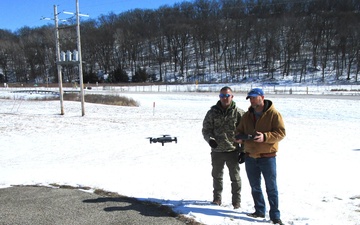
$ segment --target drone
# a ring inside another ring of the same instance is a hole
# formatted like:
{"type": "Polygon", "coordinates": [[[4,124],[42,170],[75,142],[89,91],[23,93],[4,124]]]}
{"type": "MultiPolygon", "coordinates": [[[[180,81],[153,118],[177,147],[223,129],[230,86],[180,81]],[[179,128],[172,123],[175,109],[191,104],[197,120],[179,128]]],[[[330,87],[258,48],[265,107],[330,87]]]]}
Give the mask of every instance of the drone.
{"type": "Polygon", "coordinates": [[[175,141],[173,142],[177,143],[177,137],[172,137],[169,135],[164,135],[161,137],[155,138],[151,137],[147,138],[150,140],[150,144],[155,143],[161,143],[163,147],[164,145],[164,143],[169,143],[175,141]]]}

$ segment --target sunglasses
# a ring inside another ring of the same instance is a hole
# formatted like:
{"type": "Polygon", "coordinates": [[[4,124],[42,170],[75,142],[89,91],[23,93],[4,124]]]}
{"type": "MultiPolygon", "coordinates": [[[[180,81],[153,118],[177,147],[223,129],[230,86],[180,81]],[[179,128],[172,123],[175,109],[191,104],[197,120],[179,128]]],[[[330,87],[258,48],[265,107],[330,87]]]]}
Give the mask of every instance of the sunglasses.
{"type": "Polygon", "coordinates": [[[218,96],[221,98],[228,98],[232,96],[229,94],[222,94],[222,93],[218,96]]]}

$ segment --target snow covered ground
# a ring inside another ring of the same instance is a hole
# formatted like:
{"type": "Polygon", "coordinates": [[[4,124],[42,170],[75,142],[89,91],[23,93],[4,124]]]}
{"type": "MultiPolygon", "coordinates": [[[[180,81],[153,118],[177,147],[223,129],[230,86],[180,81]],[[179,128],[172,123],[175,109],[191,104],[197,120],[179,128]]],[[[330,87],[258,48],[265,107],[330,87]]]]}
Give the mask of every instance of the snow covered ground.
{"type": "MultiPolygon", "coordinates": [[[[202,223],[211,225],[220,224],[270,224],[268,213],[265,220],[249,218],[245,214],[254,211],[249,185],[243,163],[240,168],[243,181],[241,209],[233,210],[231,204],[230,182],[226,170],[224,180],[223,206],[209,205],[212,198],[212,184],[209,146],[203,139],[201,134],[202,122],[206,112],[218,99],[218,93],[137,93],[125,92],[120,94],[132,98],[140,103],[140,107],[122,107],[85,103],[85,116],[81,116],[81,103],[64,101],[64,115],[60,115],[60,101],[35,101],[0,99],[0,187],[5,188],[14,185],[49,185],[54,183],[78,186],[90,186],[145,200],[149,200],[171,206],[175,211],[193,218],[202,223]],[[179,143],[150,144],[148,137],[158,137],[167,134],[177,137],[179,143]]],[[[286,138],[281,142],[277,159],[278,167],[278,180],[281,218],[286,224],[307,225],[344,225],[360,225],[360,182],[358,174],[360,170],[360,145],[359,141],[360,125],[360,98],[340,96],[328,98],[324,96],[314,97],[270,95],[265,97],[274,101],[275,106],[283,115],[287,132],[286,138]]],[[[247,109],[249,105],[244,94],[236,94],[234,99],[239,107],[247,109]]]]}

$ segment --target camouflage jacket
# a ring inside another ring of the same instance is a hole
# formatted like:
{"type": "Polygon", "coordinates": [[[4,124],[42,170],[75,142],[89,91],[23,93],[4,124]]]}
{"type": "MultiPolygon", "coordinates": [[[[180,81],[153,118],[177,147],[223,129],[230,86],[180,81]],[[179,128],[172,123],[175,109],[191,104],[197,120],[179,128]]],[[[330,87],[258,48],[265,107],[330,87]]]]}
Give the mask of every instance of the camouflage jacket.
{"type": "Polygon", "coordinates": [[[240,120],[245,111],[237,107],[236,108],[236,104],[233,100],[231,104],[225,111],[221,106],[220,100],[216,105],[212,106],[204,118],[203,123],[202,133],[205,140],[207,143],[211,139],[215,139],[218,145],[216,148],[212,148],[211,150],[217,152],[228,152],[233,151],[237,149],[238,144],[234,142],[235,138],[235,131],[240,122],[240,120]]]}

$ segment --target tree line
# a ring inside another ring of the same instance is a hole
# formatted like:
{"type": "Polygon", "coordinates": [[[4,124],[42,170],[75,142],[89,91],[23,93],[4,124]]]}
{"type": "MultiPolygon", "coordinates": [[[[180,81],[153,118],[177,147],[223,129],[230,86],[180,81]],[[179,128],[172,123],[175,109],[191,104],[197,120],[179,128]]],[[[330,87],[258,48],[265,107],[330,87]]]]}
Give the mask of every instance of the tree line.
{"type": "MultiPolygon", "coordinates": [[[[180,2],[171,6],[166,5],[154,10],[135,9],[118,14],[110,13],[97,18],[80,21],[84,82],[109,82],[113,83],[126,82],[153,82],[157,81],[200,82],[220,82],[212,76],[220,73],[222,82],[241,82],[249,78],[274,80],[292,76],[295,82],[301,82],[310,79],[315,70],[322,75],[317,80],[323,82],[329,77],[350,82],[357,82],[360,68],[360,1],[354,0],[196,0],[180,2]],[[100,72],[108,76],[98,76],[100,72]]],[[[55,41],[55,25],[49,24],[41,27],[24,27],[14,32],[0,29],[0,67],[3,71],[0,82],[57,82],[57,75],[55,41]]],[[[76,50],[76,37],[75,20],[59,24],[60,48],[63,52],[76,50]]],[[[76,65],[62,65],[64,82],[78,80],[78,69],[76,65]]]]}

